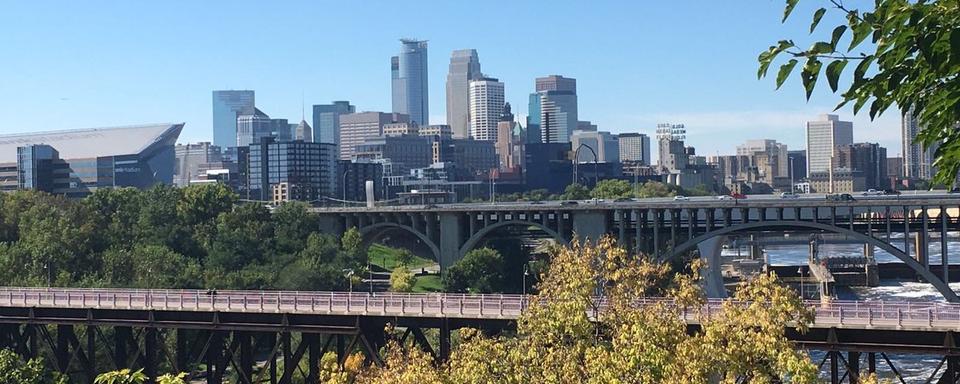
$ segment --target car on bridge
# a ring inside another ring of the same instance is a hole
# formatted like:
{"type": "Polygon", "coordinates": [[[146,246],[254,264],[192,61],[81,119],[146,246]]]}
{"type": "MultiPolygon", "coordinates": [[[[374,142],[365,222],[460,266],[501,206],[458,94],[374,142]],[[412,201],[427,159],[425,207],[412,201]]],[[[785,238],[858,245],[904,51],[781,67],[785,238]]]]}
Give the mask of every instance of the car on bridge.
{"type": "Polygon", "coordinates": [[[676,195],[678,196],[674,196],[673,201],[688,201],[689,199],[688,197],[681,195],[676,195]]]}
{"type": "Polygon", "coordinates": [[[780,198],[783,199],[799,199],[799,195],[796,194],[791,192],[783,192],[780,194],[780,198]]]}
{"type": "Polygon", "coordinates": [[[885,192],[874,189],[869,189],[866,191],[862,192],[863,197],[864,196],[880,196],[885,194],[883,193],[885,192]]]}
{"type": "Polygon", "coordinates": [[[746,199],[747,197],[747,195],[740,193],[731,193],[730,196],[735,199],[746,199]]]}
{"type": "Polygon", "coordinates": [[[735,199],[731,196],[727,195],[719,195],[715,197],[718,200],[724,201],[727,200],[731,200],[735,199]]]}
{"type": "Polygon", "coordinates": [[[850,194],[848,193],[844,193],[842,194],[830,194],[826,195],[826,200],[831,201],[853,201],[857,200],[850,194]]]}

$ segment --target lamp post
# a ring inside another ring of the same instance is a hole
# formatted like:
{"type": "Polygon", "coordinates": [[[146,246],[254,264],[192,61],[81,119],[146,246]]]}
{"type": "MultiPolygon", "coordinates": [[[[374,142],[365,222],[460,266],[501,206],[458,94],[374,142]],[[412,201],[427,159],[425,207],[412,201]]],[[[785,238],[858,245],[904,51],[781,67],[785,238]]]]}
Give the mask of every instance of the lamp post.
{"type": "Polygon", "coordinates": [[[804,278],[805,270],[803,266],[799,267],[798,272],[800,275],[800,292],[801,300],[805,300],[804,289],[804,278]]]}
{"type": "Polygon", "coordinates": [[[529,265],[525,263],[522,278],[522,285],[521,308],[525,311],[527,299],[526,294],[526,280],[529,273],[529,265]]]}
{"type": "Polygon", "coordinates": [[[342,205],[345,206],[346,202],[346,177],[350,170],[349,168],[343,171],[342,178],[341,186],[342,190],[342,205]]]}

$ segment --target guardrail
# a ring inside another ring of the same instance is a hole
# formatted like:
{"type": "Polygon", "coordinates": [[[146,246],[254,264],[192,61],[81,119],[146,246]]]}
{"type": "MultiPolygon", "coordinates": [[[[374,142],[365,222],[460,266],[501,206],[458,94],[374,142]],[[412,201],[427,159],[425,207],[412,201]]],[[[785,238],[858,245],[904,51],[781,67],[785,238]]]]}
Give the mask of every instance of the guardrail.
{"type": "MultiPolygon", "coordinates": [[[[275,291],[233,291],[26,288],[0,288],[0,307],[123,310],[251,312],[329,315],[469,318],[474,319],[516,319],[528,305],[528,298],[521,295],[505,294],[482,295],[442,293],[371,293],[275,291]]],[[[960,304],[916,302],[862,301],[807,301],[807,305],[815,310],[815,321],[812,327],[820,328],[829,327],[866,329],[875,328],[943,331],[960,329],[960,304]]],[[[751,304],[711,298],[701,309],[682,311],[685,321],[694,324],[713,317],[720,313],[724,304],[745,305],[751,304]]],[[[648,298],[636,302],[641,306],[660,304],[673,304],[671,300],[663,298],[648,298]]],[[[605,300],[597,299],[595,309],[586,309],[592,318],[606,307],[605,300]]]]}

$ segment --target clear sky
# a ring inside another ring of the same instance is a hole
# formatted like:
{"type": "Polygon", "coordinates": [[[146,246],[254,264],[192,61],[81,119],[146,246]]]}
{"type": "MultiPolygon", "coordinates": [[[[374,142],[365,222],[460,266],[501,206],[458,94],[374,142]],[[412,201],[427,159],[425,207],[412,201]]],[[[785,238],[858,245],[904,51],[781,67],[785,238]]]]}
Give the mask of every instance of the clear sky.
{"type": "MultiPolygon", "coordinates": [[[[804,0],[789,23],[780,24],[783,0],[559,1],[186,1],[5,1],[0,23],[0,133],[163,122],[187,122],[180,142],[211,140],[211,91],[217,89],[256,89],[257,106],[272,117],[299,121],[302,102],[308,105],[348,99],[361,110],[390,110],[390,57],[398,51],[401,36],[429,40],[429,80],[431,124],[445,121],[445,79],[451,50],[475,47],[484,72],[505,82],[507,99],[519,115],[526,115],[527,95],[533,90],[535,77],[556,73],[578,79],[579,118],[597,123],[602,131],[653,133],[657,122],[686,123],[688,144],[696,146],[700,154],[733,153],[736,145],[748,139],[773,138],[796,150],[804,147],[804,121],[831,110],[839,98],[823,86],[808,103],[795,76],[777,93],[771,79],[756,80],[756,55],[779,38],[789,37],[806,46],[811,10],[827,4],[822,0],[804,0]]],[[[847,109],[838,112],[844,120],[853,119],[855,141],[881,142],[892,157],[900,153],[899,115],[893,110],[874,122],[847,109]]],[[[829,33],[829,23],[839,19],[824,17],[821,33],[829,33]]]]}

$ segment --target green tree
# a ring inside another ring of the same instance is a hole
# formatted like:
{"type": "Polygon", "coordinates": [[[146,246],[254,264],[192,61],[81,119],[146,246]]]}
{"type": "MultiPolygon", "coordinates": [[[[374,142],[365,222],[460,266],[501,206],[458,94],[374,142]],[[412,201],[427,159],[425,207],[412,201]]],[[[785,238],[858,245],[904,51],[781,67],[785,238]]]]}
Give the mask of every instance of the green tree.
{"type": "Polygon", "coordinates": [[[46,367],[42,359],[36,358],[25,361],[18,355],[12,351],[7,349],[2,349],[0,352],[0,384],[66,384],[66,378],[52,371],[46,367]]]}
{"type": "Polygon", "coordinates": [[[282,253],[294,253],[298,252],[304,248],[308,235],[316,231],[319,225],[317,216],[308,212],[309,205],[303,202],[295,201],[289,201],[281,204],[274,210],[271,218],[274,224],[276,251],[282,253]]]}
{"type": "MultiPolygon", "coordinates": [[[[831,91],[837,92],[845,69],[848,86],[841,94],[837,110],[852,101],[854,115],[869,103],[868,116],[873,119],[895,104],[904,114],[911,113],[917,117],[923,129],[915,139],[925,147],[937,146],[934,165],[938,170],[935,181],[944,185],[953,185],[960,163],[960,132],[957,128],[960,113],[960,3],[952,1],[875,0],[873,10],[849,9],[840,0],[830,0],[830,8],[817,8],[809,29],[811,34],[816,33],[818,25],[829,10],[846,20],[819,37],[806,49],[801,49],[792,39],[781,40],[759,55],[758,77],[763,78],[779,56],[788,56],[777,71],[776,82],[777,89],[783,84],[799,63],[803,62],[800,78],[808,100],[822,72],[825,76],[831,91]],[[871,44],[862,44],[869,39],[871,44]]],[[[782,21],[786,22],[800,0],[787,0],[782,21]]]]}
{"type": "Polygon", "coordinates": [[[248,264],[267,260],[273,255],[275,236],[271,214],[266,208],[259,204],[244,204],[236,207],[230,212],[222,214],[217,218],[216,229],[214,236],[210,244],[206,265],[213,268],[221,268],[228,271],[237,270],[248,264]]]}
{"type": "Polygon", "coordinates": [[[601,199],[612,199],[633,197],[634,193],[633,188],[628,181],[613,179],[606,179],[598,182],[597,184],[590,193],[591,197],[601,199]]]}
{"type": "Polygon", "coordinates": [[[669,197],[676,195],[679,189],[672,185],[655,181],[647,181],[639,188],[638,197],[643,198],[669,197]]]}
{"type": "Polygon", "coordinates": [[[390,290],[394,292],[411,292],[416,282],[416,277],[410,272],[409,268],[403,265],[399,265],[390,273],[390,290]]]}
{"type": "Polygon", "coordinates": [[[415,259],[415,255],[409,250],[405,248],[399,248],[396,255],[396,259],[399,264],[404,267],[409,267],[415,259]]]}
{"type": "Polygon", "coordinates": [[[568,200],[579,200],[588,199],[590,196],[590,192],[587,188],[580,184],[575,183],[567,186],[564,192],[560,197],[561,199],[568,200]]]}
{"type": "Polygon", "coordinates": [[[172,288],[199,288],[202,283],[202,277],[200,265],[196,260],[186,257],[162,245],[143,244],[136,246],[128,251],[121,251],[114,254],[129,261],[131,279],[125,287],[161,289],[172,288]]]}
{"type": "Polygon", "coordinates": [[[441,279],[445,292],[451,292],[491,293],[503,291],[505,282],[503,269],[504,261],[499,252],[490,248],[478,248],[470,251],[459,261],[454,264],[445,271],[441,279]]]}
{"type": "Polygon", "coordinates": [[[345,253],[359,265],[366,265],[368,256],[364,251],[362,241],[362,237],[359,231],[356,227],[352,227],[345,231],[341,238],[341,247],[345,253]]]}

